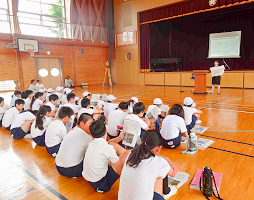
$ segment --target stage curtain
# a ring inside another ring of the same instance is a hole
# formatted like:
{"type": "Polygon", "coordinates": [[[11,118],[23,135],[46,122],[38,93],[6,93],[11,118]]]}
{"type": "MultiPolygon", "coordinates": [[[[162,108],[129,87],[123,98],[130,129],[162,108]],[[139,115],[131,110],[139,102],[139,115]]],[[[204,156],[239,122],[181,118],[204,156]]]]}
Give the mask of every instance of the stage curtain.
{"type": "Polygon", "coordinates": [[[145,24],[145,25],[140,26],[140,48],[141,60],[140,62],[141,66],[141,70],[142,72],[149,71],[150,67],[150,31],[149,24],[145,24]]]}

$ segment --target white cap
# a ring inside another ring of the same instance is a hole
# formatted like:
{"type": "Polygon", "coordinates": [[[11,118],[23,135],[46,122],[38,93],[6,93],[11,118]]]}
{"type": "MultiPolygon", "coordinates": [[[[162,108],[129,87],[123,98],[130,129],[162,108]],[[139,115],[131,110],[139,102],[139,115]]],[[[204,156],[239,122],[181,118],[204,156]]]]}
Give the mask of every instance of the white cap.
{"type": "Polygon", "coordinates": [[[46,91],[43,89],[39,89],[38,93],[39,92],[41,92],[42,93],[46,91]]]}
{"type": "Polygon", "coordinates": [[[153,102],[154,105],[158,105],[163,104],[162,100],[159,98],[155,98],[153,102]]]}
{"type": "Polygon", "coordinates": [[[107,97],[107,101],[111,102],[112,101],[116,100],[116,96],[115,98],[114,95],[108,95],[107,97]]]}
{"type": "Polygon", "coordinates": [[[75,97],[75,101],[78,101],[80,98],[79,97],[75,97]]]}
{"type": "Polygon", "coordinates": [[[57,93],[58,92],[64,89],[62,88],[64,87],[59,86],[57,87],[56,88],[57,93]]]}
{"type": "Polygon", "coordinates": [[[55,91],[51,88],[50,88],[46,91],[49,93],[55,91]]]}
{"type": "Polygon", "coordinates": [[[137,97],[133,97],[130,99],[137,103],[138,102],[139,102],[137,97]]]}
{"type": "Polygon", "coordinates": [[[65,88],[64,91],[67,95],[68,94],[72,92],[73,91],[69,88],[65,88]]]}
{"type": "Polygon", "coordinates": [[[193,104],[194,102],[192,98],[190,97],[186,97],[184,100],[184,105],[189,106],[193,104]]]}
{"type": "Polygon", "coordinates": [[[87,91],[86,90],[83,94],[83,97],[85,97],[89,95],[91,93],[87,91]]]}

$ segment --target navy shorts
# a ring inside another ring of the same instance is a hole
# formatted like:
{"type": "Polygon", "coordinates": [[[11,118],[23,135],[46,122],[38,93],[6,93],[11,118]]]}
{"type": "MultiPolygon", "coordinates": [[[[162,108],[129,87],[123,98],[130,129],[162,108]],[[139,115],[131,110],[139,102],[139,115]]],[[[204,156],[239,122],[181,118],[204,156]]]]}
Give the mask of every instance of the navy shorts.
{"type": "Polygon", "coordinates": [[[56,157],[57,154],[59,150],[61,143],[59,143],[59,144],[52,147],[46,147],[47,152],[51,155],[51,156],[56,157]]]}
{"type": "Polygon", "coordinates": [[[188,125],[186,126],[189,136],[191,132],[192,127],[193,129],[197,120],[197,116],[193,115],[192,116],[192,122],[188,125]]]}
{"type": "Polygon", "coordinates": [[[14,139],[20,139],[24,138],[25,135],[29,133],[25,133],[22,129],[23,128],[19,127],[17,128],[11,129],[11,134],[12,134],[14,139]]]}
{"type": "Polygon", "coordinates": [[[111,136],[108,132],[108,135],[110,139],[114,139],[114,138],[118,137],[118,135],[116,136],[111,136]]]}
{"type": "Polygon", "coordinates": [[[45,131],[44,134],[40,136],[38,136],[34,138],[33,139],[35,143],[39,146],[45,146],[46,145],[45,142],[45,131]]]}
{"type": "Polygon", "coordinates": [[[179,136],[176,138],[168,140],[163,139],[163,146],[170,149],[174,149],[180,146],[181,142],[182,135],[183,134],[179,133],[179,136]],[[167,143],[172,142],[174,143],[170,145],[167,143]]]}
{"type": "Polygon", "coordinates": [[[106,176],[101,179],[100,181],[96,182],[89,182],[95,189],[97,191],[101,191],[106,192],[110,190],[112,186],[115,182],[120,176],[116,173],[112,167],[113,166],[109,166],[108,169],[106,176]]]}
{"type": "Polygon", "coordinates": [[[59,173],[60,174],[64,176],[66,176],[70,178],[76,177],[80,177],[82,176],[83,166],[83,159],[82,162],[79,164],[75,166],[67,168],[61,167],[60,167],[56,165],[57,170],[59,173]]]}
{"type": "Polygon", "coordinates": [[[0,127],[2,127],[2,119],[0,122],[0,127]]]}
{"type": "Polygon", "coordinates": [[[164,198],[159,194],[155,192],[154,193],[153,200],[164,200],[164,198]]]}
{"type": "Polygon", "coordinates": [[[11,125],[8,127],[3,127],[7,130],[10,131],[11,125]]]}

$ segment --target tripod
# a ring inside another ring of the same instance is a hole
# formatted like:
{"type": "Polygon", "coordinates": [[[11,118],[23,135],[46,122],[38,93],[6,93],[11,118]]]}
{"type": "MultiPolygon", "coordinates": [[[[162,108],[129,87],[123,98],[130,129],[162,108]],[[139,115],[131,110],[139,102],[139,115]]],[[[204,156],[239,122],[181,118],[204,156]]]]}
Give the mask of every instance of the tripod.
{"type": "Polygon", "coordinates": [[[103,84],[104,87],[105,83],[105,79],[107,78],[108,75],[108,83],[110,86],[111,88],[112,86],[111,72],[110,69],[109,63],[107,60],[106,64],[105,73],[103,84]]]}

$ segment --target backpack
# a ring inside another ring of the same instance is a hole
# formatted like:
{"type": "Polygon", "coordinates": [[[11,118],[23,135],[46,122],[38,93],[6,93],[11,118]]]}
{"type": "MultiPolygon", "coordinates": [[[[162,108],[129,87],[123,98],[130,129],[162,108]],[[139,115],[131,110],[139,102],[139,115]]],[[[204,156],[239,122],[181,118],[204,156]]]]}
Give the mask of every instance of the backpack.
{"type": "Polygon", "coordinates": [[[200,180],[199,184],[200,190],[206,198],[208,200],[210,199],[208,198],[213,196],[220,200],[223,200],[220,196],[218,192],[218,191],[215,180],[214,178],[212,169],[211,169],[208,167],[204,167],[202,174],[200,178],[200,180]],[[213,183],[214,181],[214,185],[218,196],[216,196],[213,190],[213,183]]]}

